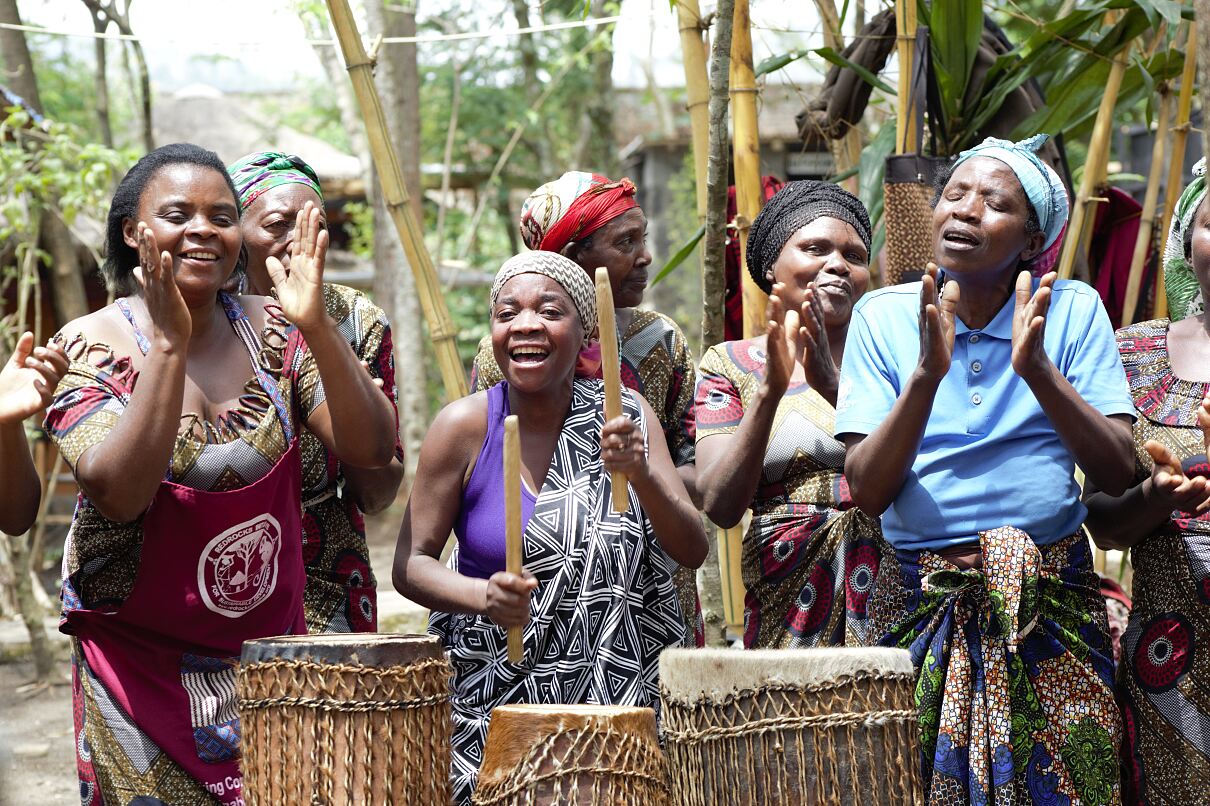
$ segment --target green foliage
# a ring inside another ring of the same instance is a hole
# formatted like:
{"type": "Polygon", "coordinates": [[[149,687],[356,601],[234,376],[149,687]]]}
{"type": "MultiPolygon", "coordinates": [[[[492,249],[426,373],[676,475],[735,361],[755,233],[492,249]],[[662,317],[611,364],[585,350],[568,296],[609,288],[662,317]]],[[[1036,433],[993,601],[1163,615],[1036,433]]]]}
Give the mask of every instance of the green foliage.
{"type": "MultiPolygon", "coordinates": [[[[75,127],[84,139],[100,143],[101,137],[95,102],[95,65],[91,49],[82,47],[78,40],[68,40],[36,34],[27,34],[26,40],[30,49],[44,113],[49,118],[75,127]]],[[[129,144],[121,138],[126,135],[130,144],[134,143],[135,100],[126,81],[110,80],[109,87],[111,127],[118,145],[129,144]]],[[[121,43],[114,41],[108,45],[108,71],[111,76],[120,75],[121,43]]]]}
{"type": "Polygon", "coordinates": [[[373,208],[370,204],[363,202],[349,201],[344,204],[343,209],[347,217],[344,229],[349,238],[349,248],[356,256],[367,259],[372,257],[374,240],[374,213],[373,208]]]}

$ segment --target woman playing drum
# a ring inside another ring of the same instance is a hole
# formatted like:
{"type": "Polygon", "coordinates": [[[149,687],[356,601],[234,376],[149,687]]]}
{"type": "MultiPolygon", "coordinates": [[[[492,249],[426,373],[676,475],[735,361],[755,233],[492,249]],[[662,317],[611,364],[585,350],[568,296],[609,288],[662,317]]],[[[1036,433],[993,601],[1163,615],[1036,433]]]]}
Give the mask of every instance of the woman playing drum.
{"type": "Polygon", "coordinates": [[[175,143],[145,155],[120,182],[109,212],[105,277],[118,298],[113,305],[68,324],[59,336],[72,360],[47,419],[47,428],[72,470],[81,490],[65,556],[62,630],[73,636],[75,712],[81,790],[85,801],[242,804],[233,677],[243,640],[305,631],[302,607],[301,484],[296,435],[305,424],[344,463],[368,467],[386,466],[393,454],[395,418],[389,402],[361,366],[323,307],[322,272],[327,240],[313,205],[301,211],[289,269],[273,258],[268,263],[280,300],[226,294],[222,289],[236,267],[242,247],[237,196],[219,157],[197,146],[175,143]]]}
{"type": "Polygon", "coordinates": [[[395,587],[410,599],[434,609],[430,629],[445,640],[454,668],[453,780],[457,802],[468,803],[474,787],[492,707],[512,703],[588,703],[655,707],[658,702],[658,657],[661,650],[687,641],[672,576],[677,564],[696,569],[708,550],[703,527],[668,453],[652,408],[640,394],[623,390],[623,416],[604,422],[602,382],[574,376],[580,348],[596,327],[595,289],[583,268],[557,253],[537,251],[510,258],[500,269],[491,292],[492,346],[505,381],[451,404],[440,412],[422,445],[415,485],[399,536],[394,568],[395,587]],[[504,484],[502,466],[503,420],[512,413],[519,418],[520,435],[524,574],[505,573],[504,484]],[[524,625],[524,660],[516,666],[507,662],[505,628],[524,625]],[[629,512],[613,512],[611,472],[624,472],[629,480],[629,512]],[[438,558],[451,530],[458,535],[459,549],[454,570],[438,558]]]}

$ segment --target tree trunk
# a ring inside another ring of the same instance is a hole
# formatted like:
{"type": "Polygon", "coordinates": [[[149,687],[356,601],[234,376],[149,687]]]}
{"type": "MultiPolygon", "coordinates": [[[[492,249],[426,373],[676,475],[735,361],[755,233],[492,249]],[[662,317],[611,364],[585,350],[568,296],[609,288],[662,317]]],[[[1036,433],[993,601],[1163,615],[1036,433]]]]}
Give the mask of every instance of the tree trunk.
{"type": "MultiPolygon", "coordinates": [[[[0,27],[0,54],[3,58],[5,71],[3,83],[16,94],[20,96],[31,106],[40,111],[42,107],[29,49],[23,31],[0,27]]],[[[0,24],[9,25],[21,25],[22,23],[15,0],[0,0],[0,24]]]]}
{"type": "MultiPolygon", "coordinates": [[[[536,46],[536,36],[522,34],[518,38],[518,52],[527,107],[533,109],[543,90],[543,83],[539,75],[540,61],[536,46]]],[[[540,176],[551,177],[555,170],[551,145],[552,139],[544,117],[541,123],[542,129],[541,136],[533,138],[532,144],[538,158],[540,176]]],[[[524,29],[532,25],[528,0],[512,0],[513,11],[518,27],[524,29]]]]}
{"type": "Polygon", "coordinates": [[[98,34],[94,41],[95,74],[94,79],[95,105],[102,142],[108,147],[113,148],[113,138],[110,117],[110,107],[107,74],[107,41],[102,37],[109,25],[109,21],[95,2],[86,2],[93,19],[94,32],[98,34]]]}
{"type": "MultiPolygon", "coordinates": [[[[422,440],[429,421],[425,346],[428,342],[413,278],[392,220],[386,208],[375,175],[374,234],[374,299],[390,319],[394,333],[396,370],[399,386],[399,413],[407,462],[409,487],[422,440]]],[[[375,76],[390,132],[394,140],[413,212],[418,222],[423,222],[422,189],[420,173],[419,89],[416,45],[412,44],[385,45],[379,52],[375,76]]],[[[367,28],[371,35],[380,31],[384,37],[403,37],[416,35],[415,7],[406,11],[390,0],[370,0],[366,5],[367,28]]]]}
{"type": "MultiPolygon", "coordinates": [[[[703,296],[702,345],[713,345],[724,341],[724,320],[726,213],[729,160],[728,112],[729,98],[729,66],[732,41],[732,21],[735,0],[719,0],[714,26],[714,33],[710,59],[709,138],[707,169],[707,199],[706,222],[703,244],[703,296]]],[[[708,645],[725,644],[726,626],[723,615],[721,568],[718,547],[720,529],[711,523],[708,533],[710,537],[710,554],[701,568],[699,584],[708,645]]]]}
{"type": "MultiPolygon", "coordinates": [[[[616,24],[598,25],[593,29],[593,37],[598,38],[590,52],[591,88],[582,112],[580,136],[575,151],[577,168],[603,174],[612,177],[616,169],[616,151],[613,120],[614,94],[612,79],[613,54],[612,37],[616,24]]],[[[606,0],[591,0],[589,16],[600,17],[605,15],[606,0]]]]}

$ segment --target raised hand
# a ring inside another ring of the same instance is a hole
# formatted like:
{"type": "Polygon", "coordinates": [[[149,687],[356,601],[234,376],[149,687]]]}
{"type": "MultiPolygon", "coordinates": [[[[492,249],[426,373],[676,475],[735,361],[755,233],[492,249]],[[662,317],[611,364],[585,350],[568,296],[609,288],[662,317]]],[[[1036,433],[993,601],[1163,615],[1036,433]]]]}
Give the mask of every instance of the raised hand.
{"type": "Polygon", "coordinates": [[[1023,378],[1035,377],[1049,370],[1051,364],[1044,347],[1045,319],[1049,306],[1053,285],[1057,276],[1054,272],[1047,273],[1041,280],[1038,290],[1031,294],[1032,278],[1028,272],[1021,272],[1016,280],[1012,340],[1012,365],[1015,372],[1023,378]]]}
{"type": "Polygon", "coordinates": [[[167,346],[177,349],[186,345],[191,335],[192,321],[188,308],[176,284],[172,258],[167,251],[160,252],[153,230],[145,223],[140,221],[137,225],[139,264],[133,272],[141,287],[143,300],[147,308],[155,336],[162,339],[167,346]]]}
{"type": "Polygon", "coordinates": [[[946,283],[939,296],[937,292],[938,269],[934,263],[928,262],[922,281],[919,316],[920,338],[920,350],[919,369],[928,378],[938,380],[945,377],[949,370],[954,346],[956,309],[960,294],[959,285],[953,280],[946,283]]]}
{"type": "Polygon", "coordinates": [[[1210,510],[1210,480],[1200,476],[1186,476],[1182,471],[1181,461],[1166,447],[1155,441],[1149,440],[1144,443],[1144,448],[1154,461],[1148,493],[1149,498],[1162,502],[1166,509],[1198,514],[1210,510]]]}
{"type": "Polygon", "coordinates": [[[53,343],[43,347],[35,347],[32,332],[25,332],[20,336],[10,359],[0,370],[0,424],[19,422],[44,410],[51,402],[56,386],[68,369],[68,359],[61,347],[53,343]]]}
{"type": "Polygon", "coordinates": [[[803,352],[804,329],[800,326],[800,317],[797,311],[787,311],[784,304],[784,284],[778,283],[773,286],[767,305],[766,350],[766,371],[765,380],[771,392],[780,397],[788,387],[797,361],[803,352]]]}
{"type": "Polygon", "coordinates": [[[832,356],[827,334],[822,304],[816,286],[813,284],[805,290],[801,311],[801,339],[802,349],[801,360],[808,385],[835,405],[839,374],[832,356]]]}
{"type": "Polygon", "coordinates": [[[266,259],[266,267],[273,283],[282,313],[304,333],[326,321],[327,314],[323,296],[323,271],[329,240],[328,232],[320,226],[320,210],[313,202],[309,201],[297,214],[294,239],[291,245],[289,267],[285,267],[277,258],[271,256],[266,259]]]}

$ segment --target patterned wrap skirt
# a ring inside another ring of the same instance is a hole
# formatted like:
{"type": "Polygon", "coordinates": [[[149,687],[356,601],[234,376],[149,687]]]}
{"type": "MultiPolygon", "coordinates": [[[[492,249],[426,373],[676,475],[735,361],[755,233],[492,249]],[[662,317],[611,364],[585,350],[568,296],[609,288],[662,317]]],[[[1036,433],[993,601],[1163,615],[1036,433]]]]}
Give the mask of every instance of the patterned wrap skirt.
{"type": "Polygon", "coordinates": [[[934,552],[898,553],[899,573],[883,573],[871,600],[872,628],[884,632],[880,644],[909,649],[919,674],[916,691],[925,796],[929,804],[1120,804],[1122,799],[1117,753],[1122,739],[1122,723],[1113,695],[1113,662],[1105,609],[1087,538],[1077,534],[1040,548],[1020,529],[1004,527],[980,533],[982,567],[964,571],[934,552]]]}
{"type": "Polygon", "coordinates": [[[866,645],[878,637],[867,630],[867,601],[873,589],[885,551],[878,522],[856,508],[840,510],[803,504],[786,504],[775,514],[754,516],[743,543],[742,570],[745,589],[745,648],[803,648],[821,646],[866,645]]]}

